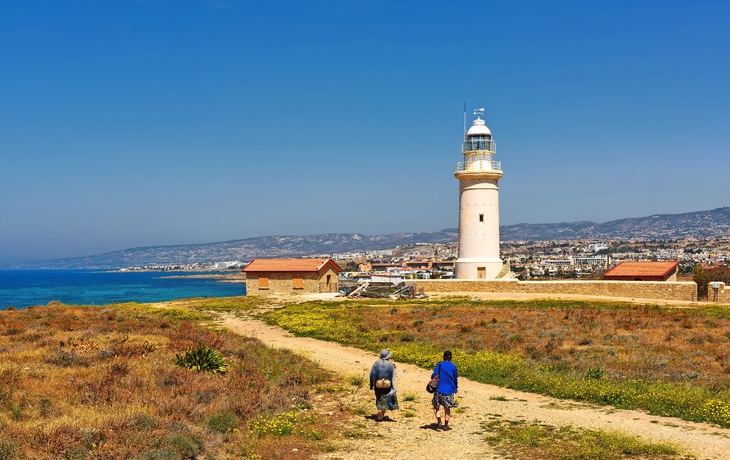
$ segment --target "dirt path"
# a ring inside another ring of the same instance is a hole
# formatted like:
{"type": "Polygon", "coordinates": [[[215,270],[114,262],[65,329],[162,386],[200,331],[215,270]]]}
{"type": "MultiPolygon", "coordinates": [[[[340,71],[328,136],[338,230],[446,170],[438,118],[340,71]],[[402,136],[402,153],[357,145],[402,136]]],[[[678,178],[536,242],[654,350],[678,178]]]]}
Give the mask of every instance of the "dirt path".
{"type": "MultiPolygon", "coordinates": [[[[334,459],[370,460],[374,455],[400,459],[502,459],[483,439],[481,423],[496,419],[509,420],[539,421],[554,426],[572,425],[576,427],[625,431],[647,439],[678,444],[701,459],[730,459],[730,430],[706,424],[686,422],[678,419],[652,416],[636,411],[630,411],[560,400],[460,379],[460,413],[452,415],[453,430],[448,432],[434,431],[430,425],[435,421],[430,404],[430,396],[424,391],[431,372],[408,364],[398,363],[398,356],[393,356],[397,366],[396,384],[400,400],[400,411],[390,412],[395,421],[379,423],[364,415],[355,427],[364,436],[342,441],[339,452],[323,455],[321,459],[334,459]],[[404,402],[403,396],[410,393],[417,395],[416,401],[404,402]],[[414,415],[407,418],[406,411],[414,415]]],[[[367,375],[376,356],[358,349],[308,338],[298,338],[278,327],[272,327],[253,319],[226,316],[221,318],[222,324],[236,333],[257,338],[272,347],[289,349],[315,361],[325,368],[344,376],[367,375]]],[[[374,399],[367,385],[355,394],[353,405],[367,407],[368,414],[375,413],[374,399]]]]}

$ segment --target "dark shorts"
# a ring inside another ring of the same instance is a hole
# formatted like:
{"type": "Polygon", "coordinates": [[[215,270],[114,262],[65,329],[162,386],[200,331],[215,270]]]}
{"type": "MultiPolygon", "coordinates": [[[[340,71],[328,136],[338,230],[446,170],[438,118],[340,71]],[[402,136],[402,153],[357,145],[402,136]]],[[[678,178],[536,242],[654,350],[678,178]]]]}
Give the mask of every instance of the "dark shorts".
{"type": "Polygon", "coordinates": [[[452,408],[459,407],[454,397],[454,394],[442,394],[438,392],[434,392],[432,400],[432,404],[435,409],[439,409],[441,405],[446,408],[452,408]]]}

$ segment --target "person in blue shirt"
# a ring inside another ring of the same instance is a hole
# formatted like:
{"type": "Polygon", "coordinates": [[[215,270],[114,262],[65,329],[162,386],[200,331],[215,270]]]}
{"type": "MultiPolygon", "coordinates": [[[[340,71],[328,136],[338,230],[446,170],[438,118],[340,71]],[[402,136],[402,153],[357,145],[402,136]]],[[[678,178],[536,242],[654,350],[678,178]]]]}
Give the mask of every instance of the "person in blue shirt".
{"type": "Polygon", "coordinates": [[[439,374],[439,383],[433,395],[432,403],[437,421],[436,429],[451,430],[449,424],[451,409],[457,407],[457,403],[454,396],[458,391],[458,371],[456,366],[452,362],[452,352],[447,350],[443,355],[443,361],[437,364],[431,376],[432,379],[439,374]],[[440,406],[444,406],[444,420],[443,425],[439,412],[440,406]]]}

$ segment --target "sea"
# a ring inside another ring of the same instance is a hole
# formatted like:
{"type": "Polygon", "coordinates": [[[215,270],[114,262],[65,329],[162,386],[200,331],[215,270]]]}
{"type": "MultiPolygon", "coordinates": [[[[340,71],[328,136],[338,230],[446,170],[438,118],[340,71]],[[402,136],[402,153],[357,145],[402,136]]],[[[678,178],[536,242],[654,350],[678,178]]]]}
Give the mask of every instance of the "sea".
{"type": "Polygon", "coordinates": [[[37,305],[45,305],[52,301],[58,301],[71,305],[102,305],[112,303],[135,302],[142,303],[159,302],[185,298],[208,297],[224,297],[245,295],[245,284],[224,282],[213,278],[191,278],[184,275],[198,275],[207,273],[183,272],[128,272],[89,270],[0,270],[0,311],[9,307],[22,308],[37,305]]]}

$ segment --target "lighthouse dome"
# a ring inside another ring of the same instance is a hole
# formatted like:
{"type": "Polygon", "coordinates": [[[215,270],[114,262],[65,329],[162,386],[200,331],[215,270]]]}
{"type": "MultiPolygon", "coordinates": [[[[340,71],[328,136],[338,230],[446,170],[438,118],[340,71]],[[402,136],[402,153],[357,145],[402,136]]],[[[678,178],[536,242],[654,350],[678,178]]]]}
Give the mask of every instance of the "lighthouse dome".
{"type": "Polygon", "coordinates": [[[467,133],[467,136],[486,135],[491,135],[489,128],[485,126],[485,121],[479,118],[475,120],[474,119],[472,127],[471,126],[467,133]]]}

